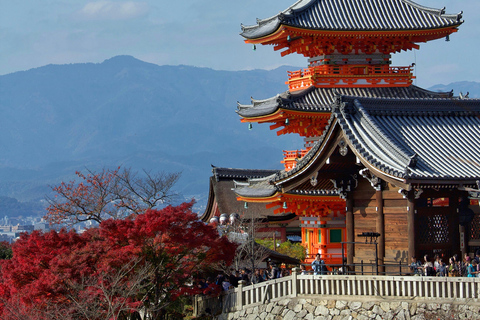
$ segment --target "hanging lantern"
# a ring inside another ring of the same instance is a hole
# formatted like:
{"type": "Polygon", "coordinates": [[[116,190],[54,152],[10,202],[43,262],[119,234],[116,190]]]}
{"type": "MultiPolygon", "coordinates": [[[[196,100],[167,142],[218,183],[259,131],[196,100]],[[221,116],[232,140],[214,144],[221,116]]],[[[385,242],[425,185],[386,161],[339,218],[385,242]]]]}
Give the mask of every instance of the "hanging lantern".
{"type": "Polygon", "coordinates": [[[226,223],[228,219],[228,215],[226,214],[222,214],[221,213],[220,218],[219,220],[221,225],[227,224],[226,223]]]}
{"type": "Polygon", "coordinates": [[[250,130],[252,130],[253,126],[252,123],[249,123],[248,128],[250,130]]]}
{"type": "Polygon", "coordinates": [[[283,202],[283,206],[282,207],[283,209],[287,209],[288,207],[287,208],[287,203],[285,202],[283,202]]]}
{"type": "Polygon", "coordinates": [[[290,119],[286,118],[285,123],[285,125],[288,125],[289,124],[289,120],[290,119]]]}
{"type": "Polygon", "coordinates": [[[248,204],[246,201],[244,204],[244,208],[247,209],[248,209],[248,204]]]}
{"type": "Polygon", "coordinates": [[[253,48],[253,51],[256,51],[256,45],[254,43],[252,50],[253,48]]]}
{"type": "Polygon", "coordinates": [[[215,225],[219,223],[219,218],[216,216],[212,217],[210,220],[210,224],[215,224],[215,225]]]}
{"type": "Polygon", "coordinates": [[[230,224],[234,224],[238,221],[239,217],[240,216],[236,213],[231,213],[233,214],[230,214],[229,220],[230,224]]]}

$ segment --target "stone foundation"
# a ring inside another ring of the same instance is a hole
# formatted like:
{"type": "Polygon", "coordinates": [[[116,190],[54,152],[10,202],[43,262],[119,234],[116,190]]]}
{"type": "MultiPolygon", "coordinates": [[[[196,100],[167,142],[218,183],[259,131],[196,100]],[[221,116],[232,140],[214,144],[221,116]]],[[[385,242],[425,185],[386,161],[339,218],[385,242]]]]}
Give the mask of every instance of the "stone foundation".
{"type": "Polygon", "coordinates": [[[441,303],[437,301],[420,302],[416,301],[405,301],[374,299],[352,300],[347,298],[343,299],[320,299],[287,298],[277,301],[273,301],[267,304],[242,309],[243,310],[220,315],[218,320],[333,320],[355,319],[364,320],[374,319],[376,320],[387,319],[405,320],[438,319],[480,319],[480,305],[471,303],[468,300],[456,303],[441,303]]]}

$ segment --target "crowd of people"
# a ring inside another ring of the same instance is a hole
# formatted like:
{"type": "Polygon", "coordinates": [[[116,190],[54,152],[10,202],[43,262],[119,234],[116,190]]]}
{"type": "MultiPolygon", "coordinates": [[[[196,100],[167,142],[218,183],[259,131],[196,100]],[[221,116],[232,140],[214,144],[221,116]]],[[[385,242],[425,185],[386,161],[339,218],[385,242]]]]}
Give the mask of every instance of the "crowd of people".
{"type": "Polygon", "coordinates": [[[244,268],[237,271],[233,271],[228,275],[224,273],[220,273],[214,278],[210,277],[205,280],[200,280],[197,284],[198,288],[202,290],[205,295],[209,295],[214,291],[220,290],[226,291],[233,288],[236,288],[241,280],[245,281],[246,285],[255,284],[269,280],[291,275],[291,270],[273,263],[269,263],[267,268],[257,268],[252,272],[249,268],[244,268]]]}
{"type": "Polygon", "coordinates": [[[450,257],[447,264],[441,256],[435,255],[432,260],[429,255],[425,255],[422,263],[414,257],[411,258],[410,271],[415,275],[447,277],[480,277],[480,250],[477,250],[475,255],[472,259],[467,253],[461,260],[457,255],[450,257]]]}
{"type": "MultiPolygon", "coordinates": [[[[236,288],[241,280],[245,281],[245,285],[256,284],[269,280],[289,276],[292,271],[283,265],[279,266],[274,263],[268,263],[267,268],[257,268],[253,271],[247,268],[241,269],[237,271],[232,270],[230,274],[221,273],[214,277],[210,277],[205,280],[201,280],[197,283],[197,287],[206,295],[209,295],[234,288],[236,288]]],[[[435,255],[432,260],[429,255],[425,255],[422,263],[414,257],[411,258],[410,268],[412,275],[423,276],[456,277],[480,277],[480,250],[477,250],[475,257],[471,258],[467,253],[461,261],[456,254],[449,259],[447,264],[441,256],[435,255]]],[[[324,261],[318,253],[315,259],[311,264],[311,270],[307,270],[304,264],[300,265],[301,273],[306,274],[323,275],[330,274],[324,261]]]]}

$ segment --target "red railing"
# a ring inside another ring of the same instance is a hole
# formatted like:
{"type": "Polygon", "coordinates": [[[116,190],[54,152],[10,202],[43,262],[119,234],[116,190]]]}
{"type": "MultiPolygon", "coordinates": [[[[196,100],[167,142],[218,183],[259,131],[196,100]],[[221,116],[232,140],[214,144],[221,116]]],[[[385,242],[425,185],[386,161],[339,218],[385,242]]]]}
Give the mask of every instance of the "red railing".
{"type": "Polygon", "coordinates": [[[388,65],[321,65],[301,70],[288,72],[289,79],[287,83],[290,87],[290,90],[299,90],[313,85],[317,87],[331,86],[334,87],[349,86],[353,85],[361,87],[380,86],[386,87],[391,86],[406,86],[411,84],[414,77],[412,73],[413,67],[409,66],[405,67],[391,67],[388,65]],[[359,81],[362,79],[366,81],[359,81]]]}
{"type": "Polygon", "coordinates": [[[283,163],[286,171],[289,171],[296,167],[296,164],[297,160],[302,158],[306,155],[309,150],[309,149],[305,150],[297,150],[291,151],[283,150],[284,156],[284,160],[280,162],[283,163]]]}

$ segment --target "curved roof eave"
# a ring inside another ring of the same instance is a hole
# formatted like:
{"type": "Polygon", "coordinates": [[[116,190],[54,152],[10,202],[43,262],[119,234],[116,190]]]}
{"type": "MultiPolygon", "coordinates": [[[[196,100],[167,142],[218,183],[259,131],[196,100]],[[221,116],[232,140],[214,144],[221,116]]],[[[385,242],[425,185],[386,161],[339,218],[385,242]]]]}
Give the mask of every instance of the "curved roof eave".
{"type": "Polygon", "coordinates": [[[397,98],[449,98],[453,97],[453,90],[449,92],[435,92],[413,85],[406,87],[376,88],[317,88],[313,86],[303,90],[293,92],[287,91],[269,98],[262,100],[257,100],[252,98],[252,104],[248,105],[237,103],[237,114],[244,118],[252,118],[269,116],[281,109],[306,112],[317,113],[331,112],[331,105],[335,96],[339,94],[347,96],[397,98]]]}
{"type": "Polygon", "coordinates": [[[274,113],[279,109],[282,104],[282,101],[289,99],[290,94],[289,90],[285,92],[269,98],[261,100],[251,99],[252,105],[247,105],[241,104],[237,101],[237,108],[236,112],[242,117],[247,118],[262,116],[274,113]]]}
{"type": "Polygon", "coordinates": [[[242,31],[240,35],[247,39],[255,39],[263,37],[273,33],[278,29],[284,16],[296,11],[297,10],[301,10],[307,7],[317,0],[299,0],[283,11],[269,18],[263,19],[257,19],[257,25],[247,26],[241,25],[242,31]]]}
{"type": "Polygon", "coordinates": [[[353,97],[341,97],[341,102],[337,102],[333,111],[345,135],[347,142],[356,155],[365,165],[395,180],[414,181],[435,181],[439,183],[455,181],[472,181],[480,177],[480,148],[475,144],[469,143],[471,136],[480,135],[480,100],[468,99],[464,100],[454,99],[384,99],[364,98],[360,101],[353,97]]]}
{"type": "Polygon", "coordinates": [[[234,191],[238,196],[246,198],[269,198],[273,196],[277,193],[277,191],[275,187],[269,188],[253,188],[249,186],[247,186],[240,188],[236,188],[234,191]]]}
{"type": "Polygon", "coordinates": [[[445,8],[441,9],[430,8],[418,4],[410,0],[383,0],[381,7],[374,4],[366,4],[364,0],[351,0],[349,6],[337,6],[333,0],[300,0],[285,10],[272,17],[265,19],[257,19],[257,24],[250,26],[241,25],[243,31],[239,34],[248,40],[258,39],[275,33],[282,24],[289,26],[313,30],[362,31],[390,31],[413,30],[426,30],[450,27],[457,27],[463,23],[462,16],[463,12],[456,14],[445,14],[445,8]],[[358,11],[363,13],[363,19],[348,19],[344,17],[358,15],[358,11]],[[409,17],[404,13],[409,12],[409,17]],[[321,14],[326,11],[329,14],[321,14]]]}

